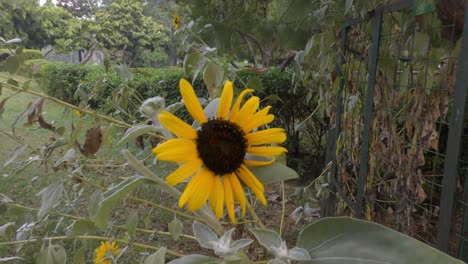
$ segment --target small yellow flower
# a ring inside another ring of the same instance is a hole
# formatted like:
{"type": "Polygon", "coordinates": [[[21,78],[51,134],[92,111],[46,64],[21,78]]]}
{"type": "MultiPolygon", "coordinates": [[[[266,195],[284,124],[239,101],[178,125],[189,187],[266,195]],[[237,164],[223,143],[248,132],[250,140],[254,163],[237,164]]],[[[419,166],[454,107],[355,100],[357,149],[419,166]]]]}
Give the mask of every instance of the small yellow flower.
{"type": "Polygon", "coordinates": [[[109,264],[113,263],[112,258],[116,256],[120,253],[121,249],[117,246],[115,245],[115,241],[111,242],[113,243],[107,242],[101,242],[101,246],[97,248],[96,248],[95,252],[96,254],[96,258],[94,259],[94,263],[97,264],[109,264]]]}
{"type": "Polygon", "coordinates": [[[235,201],[239,202],[244,217],[246,208],[246,199],[242,183],[250,188],[262,204],[266,205],[263,185],[250,170],[247,166],[263,166],[273,163],[274,157],[288,151],[282,147],[269,145],[283,143],[286,139],[286,134],[282,128],[272,128],[261,130],[255,129],[270,123],[274,120],[274,115],[268,113],[271,107],[270,105],[258,111],[260,102],[258,97],[252,96],[241,106],[243,99],[247,94],[252,93],[254,89],[246,89],[242,91],[233,105],[233,82],[226,81],[218,106],[216,116],[212,118],[206,116],[190,83],[183,78],[180,82],[180,91],[186,108],[191,115],[200,125],[199,130],[194,128],[169,112],[163,111],[158,117],[161,123],[174,134],[179,137],[167,141],[154,148],[153,152],[159,160],[164,160],[178,163],[182,165],[166,178],[166,182],[172,186],[179,184],[192,176],[179,201],[179,207],[187,206],[188,211],[195,211],[199,209],[209,200],[211,207],[219,219],[223,216],[225,206],[232,222],[236,223],[234,208],[235,201]],[[265,161],[249,158],[254,156],[269,158],[265,161]]]}
{"type": "Polygon", "coordinates": [[[80,117],[82,115],[81,111],[77,110],[76,109],[75,114],[80,117]]]}
{"type": "Polygon", "coordinates": [[[177,14],[173,14],[173,26],[176,31],[179,29],[180,22],[180,18],[177,14]]]}

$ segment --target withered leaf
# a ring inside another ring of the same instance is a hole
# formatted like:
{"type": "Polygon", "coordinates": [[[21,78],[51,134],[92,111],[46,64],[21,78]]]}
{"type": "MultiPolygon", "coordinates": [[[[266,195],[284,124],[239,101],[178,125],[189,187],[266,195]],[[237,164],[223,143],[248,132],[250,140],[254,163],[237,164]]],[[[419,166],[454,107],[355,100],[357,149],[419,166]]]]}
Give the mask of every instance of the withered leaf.
{"type": "Polygon", "coordinates": [[[33,106],[30,107],[27,116],[28,120],[26,124],[24,124],[29,126],[33,124],[42,114],[42,106],[44,102],[45,98],[43,97],[41,97],[34,102],[33,106]]]}
{"type": "Polygon", "coordinates": [[[42,116],[41,114],[39,117],[38,115],[37,121],[42,128],[55,132],[56,130],[56,128],[52,125],[46,122],[42,116]]]}
{"type": "Polygon", "coordinates": [[[96,153],[99,149],[102,142],[102,132],[100,128],[101,127],[95,127],[89,129],[86,134],[86,139],[82,151],[84,155],[91,155],[96,153]]]}

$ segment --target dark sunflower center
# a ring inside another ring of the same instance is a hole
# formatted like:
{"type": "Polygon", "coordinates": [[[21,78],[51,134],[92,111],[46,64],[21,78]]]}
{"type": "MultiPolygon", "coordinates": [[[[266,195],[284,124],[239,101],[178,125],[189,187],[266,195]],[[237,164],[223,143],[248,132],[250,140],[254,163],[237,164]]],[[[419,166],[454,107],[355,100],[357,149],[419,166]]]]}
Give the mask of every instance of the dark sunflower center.
{"type": "Polygon", "coordinates": [[[201,125],[201,129],[198,131],[197,148],[198,154],[206,167],[217,175],[221,175],[233,172],[238,169],[242,163],[246,153],[247,143],[243,130],[236,124],[225,120],[213,119],[201,125]]]}

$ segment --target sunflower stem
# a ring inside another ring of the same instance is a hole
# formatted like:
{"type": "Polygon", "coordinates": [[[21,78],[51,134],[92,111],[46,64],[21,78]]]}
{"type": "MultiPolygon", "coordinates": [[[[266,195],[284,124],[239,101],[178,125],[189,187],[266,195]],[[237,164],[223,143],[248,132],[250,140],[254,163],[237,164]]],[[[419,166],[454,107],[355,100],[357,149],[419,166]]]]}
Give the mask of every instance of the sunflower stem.
{"type": "Polygon", "coordinates": [[[261,221],[257,214],[248,200],[247,198],[246,200],[246,204],[248,209],[251,214],[254,221],[258,224],[261,229],[265,229],[265,227],[263,223],[261,221]]]}
{"type": "Polygon", "coordinates": [[[281,181],[281,188],[282,206],[282,210],[280,222],[279,231],[279,236],[282,237],[283,229],[284,225],[285,209],[285,203],[286,205],[285,196],[285,190],[284,181],[281,181]]]}

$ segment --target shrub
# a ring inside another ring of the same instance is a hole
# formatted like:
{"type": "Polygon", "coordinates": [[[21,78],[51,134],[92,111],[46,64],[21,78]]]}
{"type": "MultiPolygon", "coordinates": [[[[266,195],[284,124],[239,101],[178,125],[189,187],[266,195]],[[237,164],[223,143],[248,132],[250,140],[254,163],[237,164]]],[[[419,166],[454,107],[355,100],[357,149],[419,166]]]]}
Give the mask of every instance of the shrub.
{"type": "Polygon", "coordinates": [[[69,64],[58,62],[45,64],[42,71],[44,79],[44,84],[49,95],[52,95],[57,98],[73,104],[78,104],[79,100],[75,97],[74,98],[75,93],[79,87],[79,85],[83,83],[87,75],[96,71],[101,71],[101,67],[97,65],[87,65],[83,66],[78,64],[69,64]]]}
{"type": "MultiPolygon", "coordinates": [[[[26,72],[28,77],[31,72],[32,72],[29,66],[32,66],[32,64],[26,65],[26,63],[32,60],[36,61],[37,64],[38,60],[43,60],[44,56],[43,57],[42,51],[33,49],[23,49],[21,58],[22,57],[24,64],[20,69],[20,73],[26,72]]],[[[6,69],[4,65],[4,61],[11,55],[12,55],[10,51],[7,49],[0,49],[0,71],[5,71],[6,69]]]]}

